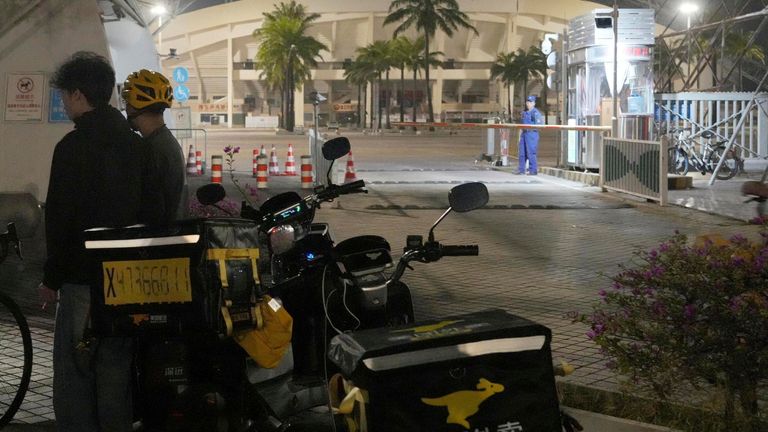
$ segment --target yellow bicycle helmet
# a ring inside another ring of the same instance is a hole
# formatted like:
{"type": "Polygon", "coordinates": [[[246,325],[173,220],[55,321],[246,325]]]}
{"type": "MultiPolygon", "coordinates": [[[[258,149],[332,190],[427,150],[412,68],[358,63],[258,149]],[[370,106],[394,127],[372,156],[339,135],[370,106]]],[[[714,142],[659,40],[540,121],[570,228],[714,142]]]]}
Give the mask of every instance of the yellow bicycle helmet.
{"type": "Polygon", "coordinates": [[[142,69],[131,74],[126,78],[121,95],[127,104],[139,110],[154,106],[159,106],[170,108],[173,100],[173,92],[172,87],[168,79],[160,73],[144,69],[142,69]]]}

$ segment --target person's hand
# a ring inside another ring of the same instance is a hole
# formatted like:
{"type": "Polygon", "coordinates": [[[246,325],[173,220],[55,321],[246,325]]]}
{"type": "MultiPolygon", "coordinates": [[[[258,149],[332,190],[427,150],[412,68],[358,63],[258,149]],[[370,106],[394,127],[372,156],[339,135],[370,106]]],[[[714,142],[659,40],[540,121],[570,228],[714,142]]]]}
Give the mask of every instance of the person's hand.
{"type": "Polygon", "coordinates": [[[51,289],[41,282],[38,287],[38,292],[39,298],[41,302],[41,307],[44,311],[49,304],[55,304],[57,301],[57,293],[55,290],[51,289]]]}

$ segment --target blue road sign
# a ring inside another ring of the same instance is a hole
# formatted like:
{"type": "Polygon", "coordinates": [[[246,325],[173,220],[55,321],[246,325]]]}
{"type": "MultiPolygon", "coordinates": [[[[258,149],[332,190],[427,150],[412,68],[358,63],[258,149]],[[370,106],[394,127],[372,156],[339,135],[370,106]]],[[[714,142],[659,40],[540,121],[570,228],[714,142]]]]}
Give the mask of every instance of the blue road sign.
{"type": "Polygon", "coordinates": [[[174,88],[174,98],[179,102],[183,102],[189,99],[190,90],[185,86],[183,85],[179,85],[174,88]]]}
{"type": "Polygon", "coordinates": [[[50,94],[49,112],[49,116],[48,121],[51,123],[57,123],[70,122],[70,120],[66,113],[64,106],[63,101],[60,90],[56,89],[51,89],[50,94]]]}
{"type": "Polygon", "coordinates": [[[177,83],[182,84],[187,82],[189,78],[189,72],[187,68],[183,67],[176,67],[173,71],[173,78],[177,83]]]}

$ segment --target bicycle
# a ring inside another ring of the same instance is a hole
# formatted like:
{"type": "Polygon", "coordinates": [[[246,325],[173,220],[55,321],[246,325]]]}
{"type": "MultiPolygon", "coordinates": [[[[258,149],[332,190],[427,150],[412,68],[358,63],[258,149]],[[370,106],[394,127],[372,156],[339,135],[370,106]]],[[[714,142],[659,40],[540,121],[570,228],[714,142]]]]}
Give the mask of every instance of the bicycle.
{"type": "Polygon", "coordinates": [[[670,137],[668,172],[673,174],[686,175],[692,167],[703,174],[713,173],[719,162],[725,155],[725,159],[715,177],[720,180],[727,180],[732,178],[739,172],[743,162],[732,149],[727,151],[725,145],[728,141],[721,140],[712,145],[711,140],[715,135],[712,131],[706,130],[698,134],[689,136],[685,134],[690,128],[672,129],[669,133],[670,137]],[[705,140],[700,143],[694,140],[696,135],[700,135],[705,140]],[[696,144],[700,144],[701,152],[695,151],[696,144]]]}
{"type": "MultiPolygon", "coordinates": [[[[32,345],[31,336],[28,324],[18,305],[7,295],[0,293],[0,430],[11,421],[18,410],[25,396],[30,383],[32,368],[32,345]],[[18,358],[23,355],[23,359],[20,363],[18,358]]],[[[0,233],[0,264],[4,261],[12,247],[18,256],[22,259],[21,246],[14,224],[9,222],[6,233],[0,233]]]]}

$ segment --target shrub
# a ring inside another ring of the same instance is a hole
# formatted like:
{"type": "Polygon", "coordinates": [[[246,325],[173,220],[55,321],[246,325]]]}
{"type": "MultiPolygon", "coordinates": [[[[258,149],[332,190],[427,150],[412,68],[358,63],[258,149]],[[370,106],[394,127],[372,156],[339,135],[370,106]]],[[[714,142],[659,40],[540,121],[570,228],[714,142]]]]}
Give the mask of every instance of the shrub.
{"type": "Polygon", "coordinates": [[[724,395],[724,422],[732,425],[737,418],[736,400],[740,402],[741,413],[752,430],[759,429],[758,384],[768,377],[768,236],[763,228],[759,241],[751,241],[741,236],[735,236],[727,240],[717,238],[701,239],[691,246],[686,236],[679,233],[653,250],[636,252],[639,264],[631,268],[622,265],[618,274],[612,277],[612,286],[599,292],[601,299],[590,314],[579,318],[590,326],[587,336],[598,344],[609,360],[608,367],[629,378],[630,384],[652,390],[663,402],[686,383],[698,388],[704,385],[716,386],[724,395]]]}

